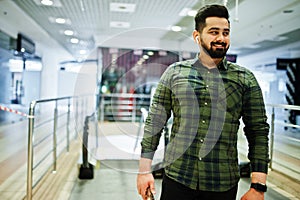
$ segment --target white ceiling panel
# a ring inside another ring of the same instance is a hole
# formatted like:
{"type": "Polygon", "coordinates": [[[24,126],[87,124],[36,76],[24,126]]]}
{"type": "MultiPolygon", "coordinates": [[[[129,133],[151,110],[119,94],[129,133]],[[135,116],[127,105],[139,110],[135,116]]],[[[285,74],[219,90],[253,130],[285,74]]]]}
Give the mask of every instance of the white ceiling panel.
{"type": "Polygon", "coordinates": [[[60,0],[61,7],[56,6],[52,7],[39,4],[37,0],[10,0],[17,6],[26,13],[53,38],[76,57],[79,51],[83,49],[91,50],[100,45],[111,45],[115,47],[130,48],[141,48],[149,46],[160,48],[184,50],[197,50],[190,38],[194,27],[194,21],[193,17],[187,16],[180,16],[179,14],[184,8],[197,9],[206,4],[218,3],[226,5],[230,11],[232,28],[232,43],[231,48],[242,55],[253,53],[300,41],[300,1],[298,0],[228,0],[112,0],[60,0]],[[61,33],[68,28],[76,33],[71,37],[76,37],[80,42],[75,45],[70,43],[71,36],[67,36],[61,33]],[[50,21],[49,18],[54,19],[58,17],[67,19],[72,23],[61,24],[57,24],[50,21]],[[183,27],[182,31],[178,33],[172,32],[169,28],[173,25],[178,25],[183,27]],[[110,10],[114,7],[114,11],[110,10]]]}

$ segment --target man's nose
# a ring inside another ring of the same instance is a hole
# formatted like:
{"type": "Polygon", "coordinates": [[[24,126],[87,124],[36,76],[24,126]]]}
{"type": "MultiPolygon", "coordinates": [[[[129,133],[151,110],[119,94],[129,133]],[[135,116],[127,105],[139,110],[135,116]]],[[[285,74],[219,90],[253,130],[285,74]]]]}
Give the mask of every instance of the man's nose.
{"type": "Polygon", "coordinates": [[[219,35],[218,33],[216,40],[219,41],[224,41],[225,37],[221,32],[219,35]]]}

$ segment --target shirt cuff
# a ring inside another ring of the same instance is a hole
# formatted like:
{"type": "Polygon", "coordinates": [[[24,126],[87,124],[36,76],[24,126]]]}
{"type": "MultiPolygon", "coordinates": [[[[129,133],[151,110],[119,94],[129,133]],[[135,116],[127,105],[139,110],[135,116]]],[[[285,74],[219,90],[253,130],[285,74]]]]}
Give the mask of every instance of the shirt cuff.
{"type": "Polygon", "coordinates": [[[152,160],[154,156],[155,152],[155,151],[150,150],[152,151],[147,151],[143,149],[142,148],[141,157],[143,158],[147,158],[152,160]]]}
{"type": "Polygon", "coordinates": [[[252,161],[251,162],[251,171],[254,172],[262,172],[267,174],[268,172],[268,161],[256,160],[252,161]]]}

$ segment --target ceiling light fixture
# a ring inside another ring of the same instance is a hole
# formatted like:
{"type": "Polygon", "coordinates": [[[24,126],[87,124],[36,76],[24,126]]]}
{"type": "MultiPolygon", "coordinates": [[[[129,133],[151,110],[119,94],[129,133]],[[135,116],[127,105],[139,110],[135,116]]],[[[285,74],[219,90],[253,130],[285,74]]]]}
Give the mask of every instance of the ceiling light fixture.
{"type": "Polygon", "coordinates": [[[82,55],[86,54],[88,52],[85,50],[81,50],[78,52],[82,55]]]}
{"type": "Polygon", "coordinates": [[[188,8],[184,8],[179,12],[179,16],[187,16],[188,12],[192,9],[188,8]]]}
{"type": "Polygon", "coordinates": [[[149,56],[147,55],[143,55],[143,59],[147,60],[148,58],[149,60],[149,56]]]}
{"type": "Polygon", "coordinates": [[[173,26],[172,25],[171,30],[175,32],[180,32],[182,29],[182,27],[178,26],[173,26]]]}
{"type": "Polygon", "coordinates": [[[75,38],[71,38],[70,41],[71,43],[75,44],[79,43],[79,39],[75,38]]]}
{"type": "Polygon", "coordinates": [[[70,19],[66,18],[59,17],[55,18],[57,17],[51,17],[51,16],[48,18],[51,23],[62,24],[66,24],[71,25],[71,23],[70,19]]]}
{"type": "Polygon", "coordinates": [[[65,30],[64,33],[65,35],[70,36],[74,35],[74,32],[71,30],[65,30]]]}
{"type": "Polygon", "coordinates": [[[45,6],[58,7],[62,7],[62,5],[60,1],[61,0],[32,0],[36,5],[41,6],[45,6]]]}
{"type": "Polygon", "coordinates": [[[110,23],[110,27],[115,28],[130,28],[130,23],[128,22],[115,21],[111,21],[110,23]]]}
{"type": "Polygon", "coordinates": [[[40,0],[41,4],[48,6],[52,6],[53,5],[53,1],[51,0],[41,0],[41,2],[40,0]]]}
{"type": "Polygon", "coordinates": [[[197,10],[191,10],[189,11],[188,11],[187,15],[191,17],[195,17],[197,13],[197,10]]]}
{"type": "Polygon", "coordinates": [[[65,24],[66,23],[66,19],[62,18],[56,18],[55,21],[56,23],[61,24],[65,24]]]}
{"type": "Polygon", "coordinates": [[[150,56],[153,56],[154,54],[154,52],[153,51],[149,51],[146,53],[150,56]]]}
{"type": "Polygon", "coordinates": [[[194,10],[190,8],[184,8],[180,11],[179,16],[186,17],[184,16],[189,16],[193,17],[197,14],[197,10],[194,10]]]}
{"type": "Polygon", "coordinates": [[[137,4],[122,3],[118,3],[114,2],[116,3],[110,3],[110,11],[121,12],[126,12],[131,13],[135,11],[136,5],[137,4]]]}

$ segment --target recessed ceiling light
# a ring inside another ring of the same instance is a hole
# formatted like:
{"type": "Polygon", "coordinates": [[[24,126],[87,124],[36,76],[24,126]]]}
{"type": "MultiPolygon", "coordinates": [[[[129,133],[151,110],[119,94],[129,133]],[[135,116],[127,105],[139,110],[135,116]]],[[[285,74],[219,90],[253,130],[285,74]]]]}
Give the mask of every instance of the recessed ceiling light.
{"type": "Polygon", "coordinates": [[[146,53],[150,56],[153,56],[154,54],[154,52],[153,51],[149,51],[146,53]]]}
{"type": "Polygon", "coordinates": [[[195,17],[197,13],[197,11],[195,10],[192,10],[188,11],[187,15],[193,17],[195,17]]]}
{"type": "Polygon", "coordinates": [[[137,4],[121,3],[110,3],[110,11],[121,12],[127,12],[131,13],[135,11],[136,5],[137,4]]]}
{"type": "Polygon", "coordinates": [[[147,55],[143,55],[143,59],[147,60],[148,58],[149,60],[149,56],[147,55]]]}
{"type": "Polygon", "coordinates": [[[59,18],[52,17],[50,17],[48,18],[51,23],[63,24],[67,24],[70,25],[71,23],[70,19],[58,17],[59,18]]]}
{"type": "Polygon", "coordinates": [[[61,24],[65,24],[66,23],[66,19],[62,18],[56,18],[55,21],[56,23],[61,24]]]}
{"type": "Polygon", "coordinates": [[[71,38],[70,41],[71,43],[75,44],[79,43],[79,39],[75,38],[71,38]]]}
{"type": "Polygon", "coordinates": [[[197,13],[197,11],[190,8],[184,8],[180,11],[179,16],[190,16],[194,17],[197,13]]]}
{"type": "Polygon", "coordinates": [[[110,27],[115,28],[130,28],[130,23],[128,22],[112,21],[110,23],[110,27]]]}
{"type": "Polygon", "coordinates": [[[60,1],[61,0],[33,0],[35,4],[39,5],[40,6],[45,6],[58,7],[62,7],[62,5],[60,1]]]}
{"type": "Polygon", "coordinates": [[[70,36],[74,35],[74,32],[71,30],[66,30],[65,29],[64,34],[70,36]]]}
{"type": "Polygon", "coordinates": [[[184,8],[180,11],[179,16],[187,16],[187,13],[192,9],[188,8],[184,8]]]}
{"type": "Polygon", "coordinates": [[[180,32],[182,29],[182,27],[178,26],[173,26],[172,25],[171,30],[175,32],[180,32]]]}
{"type": "Polygon", "coordinates": [[[40,0],[41,4],[48,6],[52,6],[54,4],[52,0],[41,0],[41,2],[40,0]]]}
{"type": "Polygon", "coordinates": [[[60,1],[61,0],[32,0],[36,5],[41,6],[45,6],[58,7],[62,7],[62,5],[60,1]]]}
{"type": "Polygon", "coordinates": [[[78,52],[82,55],[86,54],[88,52],[85,50],[81,50],[78,52]]]}

